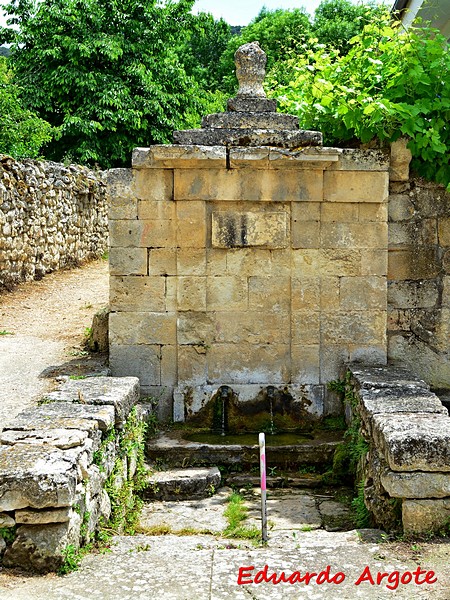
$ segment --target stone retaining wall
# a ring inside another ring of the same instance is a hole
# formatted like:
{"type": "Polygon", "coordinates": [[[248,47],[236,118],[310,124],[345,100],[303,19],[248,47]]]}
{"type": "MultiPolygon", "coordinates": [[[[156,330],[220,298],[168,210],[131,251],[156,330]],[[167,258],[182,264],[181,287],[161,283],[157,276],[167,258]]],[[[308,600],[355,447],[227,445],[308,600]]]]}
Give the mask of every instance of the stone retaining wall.
{"type": "Polygon", "coordinates": [[[108,238],[107,209],[105,194],[104,174],[76,165],[65,166],[61,164],[31,160],[17,161],[5,155],[0,155],[0,288],[13,286],[22,281],[39,279],[47,273],[66,266],[76,265],[85,260],[101,256],[107,248],[108,238]]]}
{"type": "Polygon", "coordinates": [[[450,195],[442,186],[414,178],[401,181],[393,181],[391,176],[389,204],[388,305],[388,358],[410,367],[435,388],[450,388],[450,195]]]}
{"type": "Polygon", "coordinates": [[[391,367],[352,368],[351,384],[357,400],[353,415],[360,418],[362,435],[369,445],[368,453],[361,458],[359,479],[364,481],[364,500],[378,525],[388,530],[394,527],[400,516],[405,532],[424,533],[436,531],[448,526],[450,515],[450,421],[447,410],[425,382],[405,370],[391,367]]]}
{"type": "Polygon", "coordinates": [[[59,391],[48,394],[41,406],[23,411],[0,435],[0,553],[3,557],[0,564],[43,572],[57,570],[63,563],[68,548],[75,553],[80,546],[91,541],[102,523],[106,524],[113,510],[125,510],[126,501],[133,500],[133,484],[137,467],[137,448],[144,441],[134,439],[129,426],[131,410],[135,422],[143,419],[143,409],[134,408],[139,399],[139,384],[136,377],[120,378],[97,377],[66,382],[59,391]],[[121,498],[122,502],[115,502],[114,498],[121,498]]]}

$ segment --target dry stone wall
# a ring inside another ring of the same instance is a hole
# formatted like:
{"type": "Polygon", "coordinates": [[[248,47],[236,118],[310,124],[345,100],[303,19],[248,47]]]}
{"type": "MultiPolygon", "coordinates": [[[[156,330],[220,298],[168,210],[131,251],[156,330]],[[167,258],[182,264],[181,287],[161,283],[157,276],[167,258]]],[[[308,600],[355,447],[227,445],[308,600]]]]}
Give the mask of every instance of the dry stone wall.
{"type": "Polygon", "coordinates": [[[47,273],[63,267],[79,264],[85,260],[100,256],[106,251],[108,240],[108,232],[104,174],[79,166],[29,160],[17,161],[8,156],[0,155],[0,287],[10,287],[22,281],[41,278],[47,273]]]}
{"type": "Polygon", "coordinates": [[[93,540],[100,527],[107,524],[111,514],[124,513],[132,503],[133,486],[139,461],[138,448],[143,446],[143,430],[130,428],[130,412],[134,423],[138,423],[146,416],[142,406],[135,406],[140,397],[139,384],[137,378],[121,378],[96,377],[83,380],[68,380],[58,391],[48,394],[40,406],[23,411],[0,434],[0,565],[44,572],[56,570],[61,567],[69,550],[76,554],[79,547],[93,540]]]}
{"type": "Polygon", "coordinates": [[[400,520],[405,532],[416,533],[426,533],[438,531],[448,526],[450,515],[450,421],[447,410],[436,395],[430,391],[429,385],[406,369],[390,367],[368,368],[352,367],[351,385],[357,401],[353,408],[352,418],[358,417],[361,425],[361,433],[368,444],[368,452],[360,458],[359,479],[364,482],[364,499],[378,526],[390,531],[400,520]]]}

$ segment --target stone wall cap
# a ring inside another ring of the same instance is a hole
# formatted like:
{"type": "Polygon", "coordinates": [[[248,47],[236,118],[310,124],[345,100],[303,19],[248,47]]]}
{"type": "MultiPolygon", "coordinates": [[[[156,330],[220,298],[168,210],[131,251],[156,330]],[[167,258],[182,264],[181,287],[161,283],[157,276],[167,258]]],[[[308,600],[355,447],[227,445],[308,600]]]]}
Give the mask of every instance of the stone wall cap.
{"type": "Polygon", "coordinates": [[[245,129],[209,128],[207,129],[197,129],[178,131],[173,131],[173,137],[175,144],[188,145],[217,146],[266,146],[297,149],[295,148],[314,146],[322,146],[323,140],[323,135],[319,132],[315,131],[288,129],[281,130],[271,129],[245,129]]]}
{"type": "Polygon", "coordinates": [[[15,417],[11,423],[3,429],[8,430],[24,430],[61,428],[86,430],[99,429],[106,431],[113,427],[115,422],[115,412],[113,406],[103,405],[89,405],[81,403],[73,404],[66,402],[50,402],[50,403],[24,410],[15,417]]]}
{"type": "Polygon", "coordinates": [[[403,367],[387,367],[383,366],[377,367],[362,367],[355,365],[349,367],[353,377],[360,389],[382,388],[397,387],[413,388],[429,390],[429,386],[426,382],[403,367]]]}
{"type": "Polygon", "coordinates": [[[70,380],[64,383],[60,389],[46,395],[46,399],[52,402],[57,402],[80,403],[84,405],[100,405],[113,406],[115,411],[115,425],[122,426],[133,406],[139,401],[140,395],[139,379],[135,377],[101,377],[93,377],[80,380],[70,380]]]}
{"type": "Polygon", "coordinates": [[[72,504],[75,497],[77,481],[77,470],[76,459],[59,449],[30,444],[16,444],[12,446],[0,446],[0,511],[9,511],[26,507],[41,508],[68,506],[72,504]]]}
{"type": "Polygon", "coordinates": [[[394,419],[391,415],[382,414],[373,416],[373,428],[374,438],[383,452],[390,468],[394,471],[419,471],[432,472],[439,471],[450,472],[450,419],[442,414],[409,414],[396,414],[394,419]]]}
{"type": "Polygon", "coordinates": [[[155,145],[148,148],[135,148],[132,157],[132,166],[137,169],[142,168],[212,168],[226,167],[226,148],[222,146],[207,146],[196,144],[185,144],[175,145],[171,144],[169,145],[155,145]]]}

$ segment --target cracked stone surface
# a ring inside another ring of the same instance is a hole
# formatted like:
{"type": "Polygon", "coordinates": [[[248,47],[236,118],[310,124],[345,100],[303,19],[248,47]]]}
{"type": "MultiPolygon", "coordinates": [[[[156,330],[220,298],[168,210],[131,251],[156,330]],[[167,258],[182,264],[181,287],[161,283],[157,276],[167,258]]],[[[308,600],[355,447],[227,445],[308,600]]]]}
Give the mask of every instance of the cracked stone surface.
{"type": "MultiPolygon", "coordinates": [[[[149,600],[156,598],[175,600],[212,600],[249,599],[264,600],[309,598],[313,600],[353,600],[357,598],[375,600],[394,597],[403,600],[448,599],[450,595],[450,550],[448,544],[421,544],[420,554],[412,553],[409,543],[402,548],[381,542],[380,532],[376,530],[329,532],[322,529],[295,529],[307,520],[319,524],[324,514],[335,514],[345,508],[327,493],[315,494],[311,491],[278,490],[269,494],[269,521],[273,521],[267,546],[256,546],[248,540],[226,539],[217,535],[140,535],[114,538],[109,553],[103,554],[90,554],[83,559],[80,569],[63,577],[53,575],[24,577],[16,573],[0,571],[0,599],[5,600],[76,600],[149,600]],[[313,579],[309,585],[284,583],[238,584],[239,569],[246,567],[255,569],[243,572],[252,578],[267,565],[268,573],[319,572],[330,566],[331,576],[340,571],[346,576],[341,584],[325,583],[320,585],[313,579]],[[414,571],[419,563],[422,569],[436,571],[437,583],[400,585],[395,592],[382,585],[354,584],[367,567],[376,579],[377,572],[414,571]]],[[[154,502],[146,505],[141,520],[141,527],[167,523],[174,531],[188,528],[221,531],[227,525],[222,513],[231,489],[223,488],[214,496],[200,501],[168,502],[154,502]]],[[[260,495],[256,491],[245,493],[247,502],[254,514],[244,524],[250,524],[255,517],[260,495]]]]}

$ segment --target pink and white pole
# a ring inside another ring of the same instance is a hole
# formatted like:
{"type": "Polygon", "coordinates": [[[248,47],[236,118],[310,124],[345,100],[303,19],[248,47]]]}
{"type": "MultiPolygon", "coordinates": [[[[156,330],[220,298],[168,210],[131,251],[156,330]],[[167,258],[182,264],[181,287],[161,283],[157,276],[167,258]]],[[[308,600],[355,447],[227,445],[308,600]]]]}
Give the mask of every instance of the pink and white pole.
{"type": "Polygon", "coordinates": [[[267,491],[266,468],[265,436],[265,433],[260,433],[259,436],[260,460],[260,467],[261,489],[261,505],[262,527],[262,541],[263,543],[267,542],[268,538],[267,531],[267,510],[266,495],[267,491]]]}

